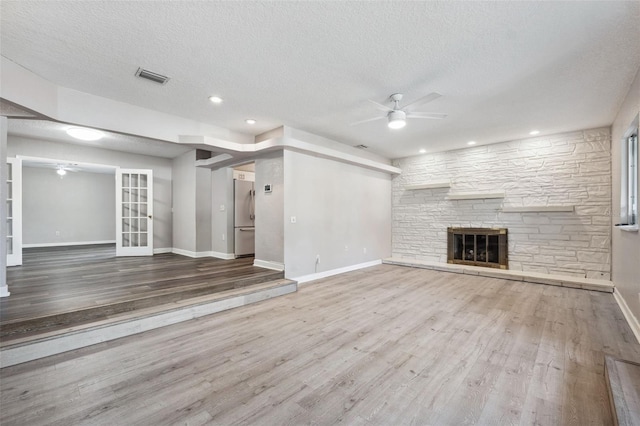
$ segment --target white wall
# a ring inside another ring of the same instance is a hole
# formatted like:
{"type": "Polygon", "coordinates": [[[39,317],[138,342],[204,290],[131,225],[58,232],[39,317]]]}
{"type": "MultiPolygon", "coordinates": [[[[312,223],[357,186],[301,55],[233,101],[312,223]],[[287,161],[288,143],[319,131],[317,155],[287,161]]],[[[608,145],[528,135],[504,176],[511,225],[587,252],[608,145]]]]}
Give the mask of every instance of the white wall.
{"type": "MultiPolygon", "coordinates": [[[[613,255],[612,272],[612,279],[616,287],[616,291],[623,297],[635,317],[640,319],[640,232],[626,232],[614,227],[612,231],[612,251],[613,255]]],[[[634,119],[640,112],[640,69],[620,109],[612,126],[612,193],[613,197],[612,208],[612,224],[618,223],[620,215],[621,152],[622,138],[634,119]]]]}
{"type": "Polygon", "coordinates": [[[447,226],[509,228],[509,269],[606,279],[610,277],[611,206],[610,132],[608,128],[602,128],[501,143],[396,160],[394,164],[402,169],[402,174],[393,180],[393,254],[398,257],[446,262],[447,226]],[[531,213],[508,213],[499,211],[502,206],[530,206],[575,205],[575,212],[531,213]],[[446,200],[449,192],[490,192],[505,191],[505,199],[446,200]],[[451,180],[451,189],[406,190],[405,185],[451,180]]]}
{"type": "Polygon", "coordinates": [[[154,248],[172,248],[171,186],[171,160],[157,157],[133,154],[85,146],[33,139],[29,139],[10,135],[8,139],[8,156],[13,157],[19,155],[60,160],[101,164],[116,166],[127,168],[152,169],[154,178],[154,248]]]}
{"type": "Polygon", "coordinates": [[[280,265],[284,263],[284,200],[285,196],[284,175],[284,155],[283,150],[255,160],[255,189],[256,195],[255,204],[256,208],[255,231],[255,260],[273,262],[280,265]],[[272,193],[264,193],[265,184],[271,184],[272,193]]]}
{"type": "Polygon", "coordinates": [[[216,256],[227,257],[233,257],[234,250],[233,241],[234,224],[233,209],[234,198],[233,197],[233,170],[230,168],[224,168],[211,171],[212,203],[211,210],[212,220],[211,231],[212,250],[216,256]]]}
{"type": "Polygon", "coordinates": [[[212,250],[212,188],[211,169],[196,168],[194,164],[196,179],[195,195],[196,209],[195,225],[196,227],[196,252],[208,252],[212,250]]]}
{"type": "Polygon", "coordinates": [[[172,184],[173,198],[173,247],[178,253],[190,256],[207,256],[212,249],[212,183],[211,170],[195,167],[196,151],[193,150],[173,159],[173,180],[172,184]]]}
{"type": "Polygon", "coordinates": [[[63,177],[58,176],[53,168],[23,167],[22,177],[23,199],[23,244],[28,245],[81,243],[115,241],[115,174],[75,172],[69,172],[63,177]]]}
{"type": "Polygon", "coordinates": [[[387,173],[374,171],[355,166],[290,151],[284,151],[284,232],[286,277],[293,278],[343,268],[388,257],[391,252],[391,178],[387,173]],[[291,216],[296,216],[296,224],[290,222],[291,216]],[[320,263],[316,264],[316,255],[320,255],[320,263]]]}
{"type": "Polygon", "coordinates": [[[195,225],[196,211],[196,176],[195,165],[196,151],[194,150],[173,159],[173,179],[172,183],[173,201],[173,248],[186,251],[192,253],[196,253],[196,229],[195,225]]]}

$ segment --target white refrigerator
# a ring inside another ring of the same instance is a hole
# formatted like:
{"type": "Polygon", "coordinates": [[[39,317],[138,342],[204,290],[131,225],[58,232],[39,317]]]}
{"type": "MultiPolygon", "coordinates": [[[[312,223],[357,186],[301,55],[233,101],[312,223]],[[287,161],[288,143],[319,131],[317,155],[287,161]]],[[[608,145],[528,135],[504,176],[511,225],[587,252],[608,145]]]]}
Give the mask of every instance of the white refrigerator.
{"type": "Polygon", "coordinates": [[[238,180],[234,180],[234,235],[235,257],[250,256],[255,254],[255,196],[254,183],[250,181],[238,180]]]}

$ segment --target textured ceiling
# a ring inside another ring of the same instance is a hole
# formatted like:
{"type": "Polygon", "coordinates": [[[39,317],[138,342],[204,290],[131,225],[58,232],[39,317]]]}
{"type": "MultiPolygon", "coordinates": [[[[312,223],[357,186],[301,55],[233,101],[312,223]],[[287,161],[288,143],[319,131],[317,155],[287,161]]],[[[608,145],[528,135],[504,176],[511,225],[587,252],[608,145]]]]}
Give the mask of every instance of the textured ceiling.
{"type": "Polygon", "coordinates": [[[544,134],[611,124],[640,64],[640,2],[215,2],[1,1],[1,54],[56,84],[246,133],[257,134],[284,124],[352,145],[365,144],[374,152],[393,158],[416,154],[419,148],[433,151],[463,147],[471,139],[483,144],[525,137],[534,127],[544,134]],[[420,109],[448,114],[447,120],[410,120],[404,130],[391,131],[383,119],[351,127],[349,123],[381,114],[367,99],[383,102],[391,93],[404,92],[407,103],[435,90],[444,96],[420,109]],[[172,78],[164,87],[133,77],[139,66],[172,78]],[[215,93],[226,100],[222,105],[212,105],[206,98],[215,93]],[[255,118],[259,123],[249,127],[243,119],[255,118]]]}
{"type": "Polygon", "coordinates": [[[174,158],[192,149],[182,145],[135,136],[103,131],[105,137],[96,141],[82,141],[69,136],[65,131],[72,125],[44,120],[22,119],[9,119],[8,124],[8,134],[22,137],[60,142],[125,152],[168,158],[174,158]]]}

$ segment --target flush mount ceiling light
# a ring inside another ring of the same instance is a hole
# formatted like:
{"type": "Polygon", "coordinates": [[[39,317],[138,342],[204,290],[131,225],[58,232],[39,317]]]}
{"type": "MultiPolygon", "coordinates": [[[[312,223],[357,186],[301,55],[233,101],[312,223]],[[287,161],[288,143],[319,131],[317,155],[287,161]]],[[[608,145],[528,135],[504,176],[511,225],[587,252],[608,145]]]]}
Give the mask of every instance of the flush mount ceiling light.
{"type": "Polygon", "coordinates": [[[536,130],[532,130],[532,131],[528,133],[531,135],[536,135],[540,133],[540,131],[536,130]]]}
{"type": "Polygon", "coordinates": [[[58,167],[56,171],[57,174],[61,176],[67,175],[65,174],[67,173],[65,169],[61,167],[58,167]]]}
{"type": "Polygon", "coordinates": [[[422,154],[426,153],[426,149],[421,149],[420,148],[419,153],[422,154]]]}
{"type": "Polygon", "coordinates": [[[67,128],[66,133],[74,138],[81,140],[88,141],[93,141],[98,140],[104,137],[104,133],[100,131],[94,129],[78,127],[72,127],[68,129],[67,128]]]}
{"type": "Polygon", "coordinates": [[[388,113],[388,127],[392,129],[400,129],[406,126],[406,115],[404,111],[399,110],[395,110],[388,113]]]}
{"type": "Polygon", "coordinates": [[[217,96],[211,96],[208,98],[212,103],[217,104],[219,104],[223,102],[223,99],[217,96]]]}
{"type": "Polygon", "coordinates": [[[475,145],[476,143],[476,141],[470,141],[466,143],[469,145],[475,145]]]}
{"type": "Polygon", "coordinates": [[[256,124],[256,120],[252,119],[246,119],[245,122],[250,125],[252,125],[256,124]]]}

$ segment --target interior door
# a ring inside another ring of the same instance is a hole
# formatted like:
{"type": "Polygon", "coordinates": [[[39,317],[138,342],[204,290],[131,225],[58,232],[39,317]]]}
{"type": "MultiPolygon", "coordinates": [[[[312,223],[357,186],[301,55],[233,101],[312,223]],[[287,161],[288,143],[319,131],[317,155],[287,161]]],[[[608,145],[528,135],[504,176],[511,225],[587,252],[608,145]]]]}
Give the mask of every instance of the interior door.
{"type": "Polygon", "coordinates": [[[116,169],[116,256],[153,256],[153,181],[152,170],[134,169],[116,169]]]}
{"type": "Polygon", "coordinates": [[[6,205],[7,211],[7,266],[13,266],[22,265],[22,160],[15,158],[7,158],[7,201],[6,205]]]}

